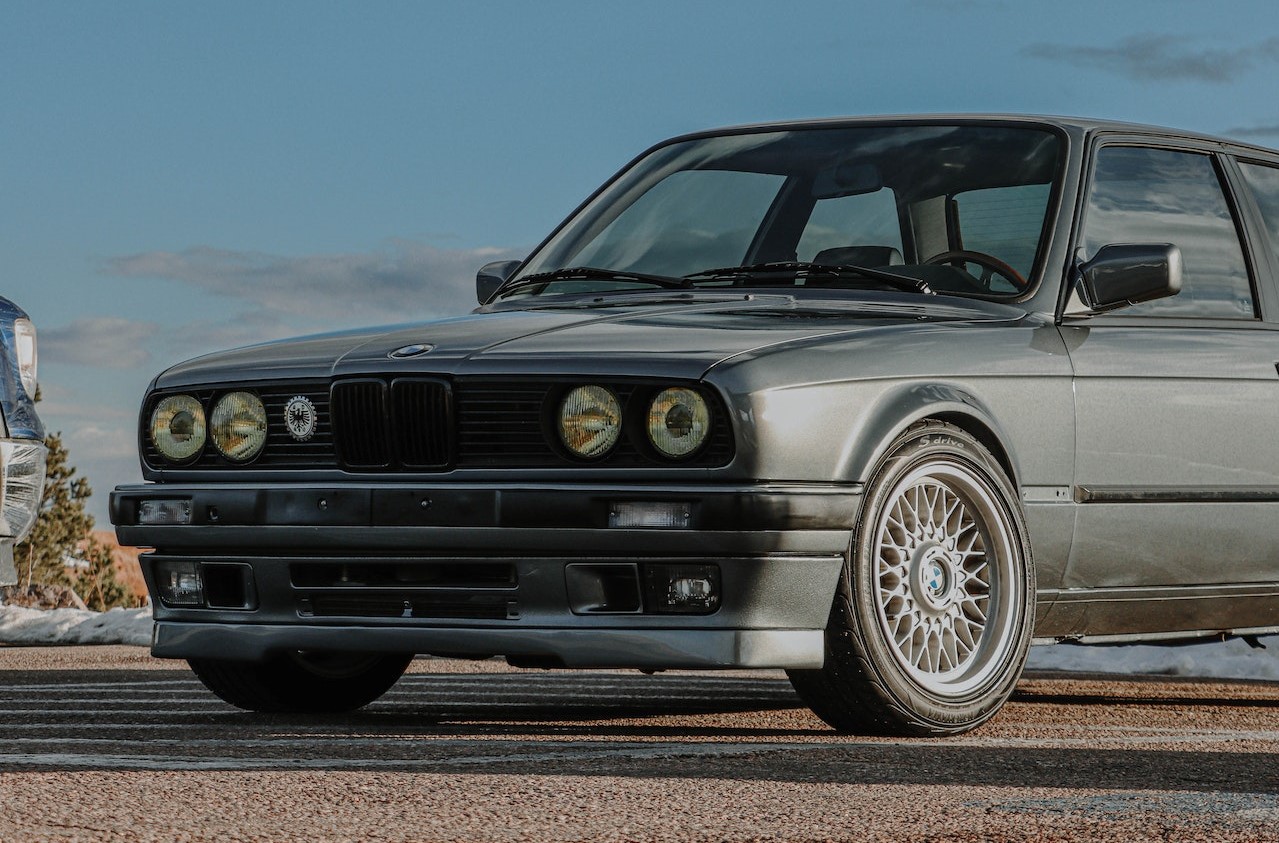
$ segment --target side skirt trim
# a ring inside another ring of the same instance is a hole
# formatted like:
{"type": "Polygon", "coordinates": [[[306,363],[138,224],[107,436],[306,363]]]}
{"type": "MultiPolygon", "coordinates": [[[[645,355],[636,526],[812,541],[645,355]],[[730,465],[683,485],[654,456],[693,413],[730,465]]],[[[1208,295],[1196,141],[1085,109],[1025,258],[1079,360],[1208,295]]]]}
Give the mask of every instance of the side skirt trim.
{"type": "Polygon", "coordinates": [[[1112,486],[1081,486],[1075,487],[1075,500],[1079,503],[1258,503],[1279,502],[1279,486],[1217,486],[1195,487],[1134,487],[1112,486]]]}

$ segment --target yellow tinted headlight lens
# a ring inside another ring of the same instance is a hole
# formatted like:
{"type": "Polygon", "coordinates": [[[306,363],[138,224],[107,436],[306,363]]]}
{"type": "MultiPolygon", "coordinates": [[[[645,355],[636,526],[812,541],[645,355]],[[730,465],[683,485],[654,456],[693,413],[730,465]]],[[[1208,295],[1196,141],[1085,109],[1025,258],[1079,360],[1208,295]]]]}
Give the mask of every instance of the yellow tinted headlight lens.
{"type": "Polygon", "coordinates": [[[657,395],[650,406],[647,427],[651,443],[663,455],[673,458],[686,457],[698,450],[705,441],[710,428],[710,413],[706,401],[694,390],[686,388],[669,388],[657,395]]]}
{"type": "Polygon", "coordinates": [[[237,462],[245,462],[257,456],[265,444],[267,436],[267,415],[261,400],[252,393],[240,391],[227,394],[220,399],[212,412],[210,421],[211,437],[219,452],[228,459],[237,462]]]}
{"type": "Polygon", "coordinates": [[[560,404],[558,423],[561,441],[571,453],[584,458],[595,458],[607,454],[620,439],[622,413],[620,403],[615,395],[604,387],[589,385],[576,388],[569,392],[560,404]]]}
{"type": "Polygon", "coordinates": [[[151,419],[151,441],[165,460],[177,463],[186,462],[198,456],[206,443],[206,420],[203,408],[197,399],[188,395],[177,395],[164,398],[154,408],[151,419]]]}

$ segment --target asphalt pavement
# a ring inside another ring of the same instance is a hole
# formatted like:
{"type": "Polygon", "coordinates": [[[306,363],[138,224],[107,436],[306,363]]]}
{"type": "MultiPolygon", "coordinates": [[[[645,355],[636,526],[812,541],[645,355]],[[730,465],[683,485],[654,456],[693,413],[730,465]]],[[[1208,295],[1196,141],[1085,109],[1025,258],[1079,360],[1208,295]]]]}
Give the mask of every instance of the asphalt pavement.
{"type": "Polygon", "coordinates": [[[999,717],[974,733],[954,739],[876,739],[836,734],[800,706],[781,672],[673,673],[515,671],[501,663],[419,659],[391,693],[360,712],[344,716],[270,716],[239,712],[207,693],[182,662],[159,661],[135,647],[0,648],[0,841],[539,841],[1096,840],[1279,841],[1279,684],[1031,674],[999,717]]]}

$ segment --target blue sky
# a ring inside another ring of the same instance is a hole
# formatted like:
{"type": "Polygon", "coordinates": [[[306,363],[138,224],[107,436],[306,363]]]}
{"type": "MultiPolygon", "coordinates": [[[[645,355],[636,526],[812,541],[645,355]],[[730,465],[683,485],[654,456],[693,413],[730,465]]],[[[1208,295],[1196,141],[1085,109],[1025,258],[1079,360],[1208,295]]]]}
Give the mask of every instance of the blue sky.
{"type": "Polygon", "coordinates": [[[523,254],[600,182],[647,145],[674,134],[723,124],[842,114],[984,111],[1078,114],[1164,124],[1279,144],[1279,11],[1269,2],[1000,2],[996,0],[902,0],[890,3],[826,2],[465,3],[391,2],[0,2],[0,292],[29,310],[40,331],[42,415],[64,438],[96,492],[90,508],[104,526],[108,489],[140,478],[135,449],[136,410],[149,379],[163,367],[201,352],[304,332],[457,314],[472,306],[473,270],[489,259],[523,254]]]}

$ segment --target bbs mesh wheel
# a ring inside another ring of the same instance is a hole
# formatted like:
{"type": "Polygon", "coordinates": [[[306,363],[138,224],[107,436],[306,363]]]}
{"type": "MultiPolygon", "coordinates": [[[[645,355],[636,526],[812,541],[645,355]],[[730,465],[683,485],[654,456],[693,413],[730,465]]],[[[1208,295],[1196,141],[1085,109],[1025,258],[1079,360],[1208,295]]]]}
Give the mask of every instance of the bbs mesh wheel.
{"type": "Polygon", "coordinates": [[[818,715],[838,730],[859,733],[926,736],[952,734],[972,729],[992,717],[1010,695],[1022,669],[1032,633],[1035,585],[1025,524],[1014,489],[992,454],[967,432],[938,420],[915,424],[898,438],[868,484],[848,563],[842,575],[826,633],[825,663],[822,669],[788,672],[797,692],[818,715]]]}

